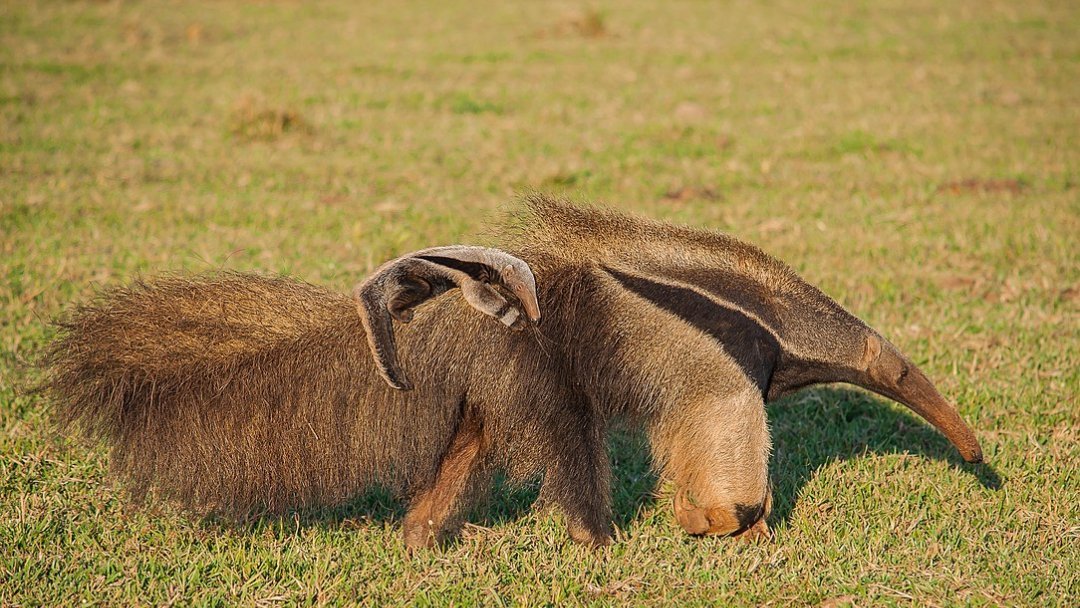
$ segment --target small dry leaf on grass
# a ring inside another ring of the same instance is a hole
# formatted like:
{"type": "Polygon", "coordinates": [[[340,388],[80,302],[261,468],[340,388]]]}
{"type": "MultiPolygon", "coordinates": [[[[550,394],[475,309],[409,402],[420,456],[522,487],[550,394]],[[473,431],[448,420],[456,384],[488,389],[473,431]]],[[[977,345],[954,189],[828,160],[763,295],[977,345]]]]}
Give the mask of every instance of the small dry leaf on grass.
{"type": "Polygon", "coordinates": [[[588,593],[594,597],[608,597],[619,598],[636,593],[644,584],[644,580],[640,577],[632,577],[627,579],[612,581],[607,583],[601,587],[593,583],[586,583],[585,588],[588,593]]]}
{"type": "Polygon", "coordinates": [[[1059,292],[1059,298],[1063,301],[1075,301],[1080,299],[1080,286],[1071,286],[1063,289],[1059,292]]]}
{"type": "Polygon", "coordinates": [[[722,196],[718,191],[710,187],[682,186],[668,190],[663,196],[665,201],[682,202],[695,200],[702,201],[716,201],[721,200],[722,196]]]}
{"type": "Polygon", "coordinates": [[[204,41],[205,37],[204,27],[202,23],[195,22],[188,25],[185,30],[185,37],[190,44],[194,46],[198,45],[204,41]]]}
{"type": "Polygon", "coordinates": [[[988,179],[968,178],[966,179],[947,182],[938,186],[937,192],[955,195],[986,193],[999,193],[1018,194],[1024,190],[1026,186],[1018,179],[988,179]]]}
{"type": "Polygon", "coordinates": [[[535,32],[537,37],[558,37],[577,36],[585,38],[602,38],[612,35],[608,29],[605,15],[601,12],[594,9],[588,9],[568,14],[553,25],[535,32]]]}
{"type": "Polygon", "coordinates": [[[231,115],[229,131],[240,138],[251,140],[272,140],[277,139],[289,133],[311,133],[313,130],[310,124],[295,110],[279,107],[271,107],[251,96],[245,96],[235,104],[231,115]]]}
{"type": "Polygon", "coordinates": [[[708,117],[708,113],[704,106],[698,103],[687,101],[683,101],[676,106],[673,113],[675,120],[681,123],[698,123],[703,121],[708,117]]]}
{"type": "Polygon", "coordinates": [[[830,608],[853,607],[857,605],[855,602],[855,596],[851,595],[842,595],[824,600],[819,606],[819,608],[830,608]]]}
{"type": "Polygon", "coordinates": [[[980,277],[960,275],[947,275],[936,281],[942,288],[952,290],[967,290],[983,281],[980,277]]]}
{"type": "Polygon", "coordinates": [[[339,205],[348,201],[349,197],[342,194],[327,194],[321,196],[317,199],[319,203],[326,205],[334,206],[339,205]]]}

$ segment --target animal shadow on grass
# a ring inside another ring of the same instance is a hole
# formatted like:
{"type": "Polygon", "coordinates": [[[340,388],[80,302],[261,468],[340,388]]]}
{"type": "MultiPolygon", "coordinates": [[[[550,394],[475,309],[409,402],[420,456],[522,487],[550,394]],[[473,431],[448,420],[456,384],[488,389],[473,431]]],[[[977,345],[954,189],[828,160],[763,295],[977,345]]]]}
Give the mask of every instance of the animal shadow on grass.
{"type": "MultiPolygon", "coordinates": [[[[242,529],[252,533],[270,533],[276,535],[291,535],[297,527],[342,528],[362,529],[371,525],[400,525],[406,513],[406,503],[386,487],[374,486],[344,504],[330,507],[309,507],[283,513],[258,515],[239,521],[211,516],[203,519],[203,524],[213,529],[242,529]]],[[[652,469],[647,442],[643,434],[618,427],[610,433],[608,450],[613,468],[613,508],[616,526],[624,529],[655,501],[656,475],[652,469]]],[[[502,474],[497,472],[475,489],[473,506],[464,514],[463,521],[485,527],[494,527],[518,520],[538,506],[540,480],[513,484],[502,474]]],[[[452,533],[442,544],[451,546],[459,536],[452,533]]]]}
{"type": "Polygon", "coordinates": [[[956,469],[976,477],[983,487],[995,490],[1001,487],[1001,479],[991,465],[966,463],[943,435],[922,419],[883,399],[863,391],[835,386],[810,389],[770,405],[768,409],[773,442],[773,453],[770,470],[774,494],[774,508],[769,523],[788,522],[801,490],[819,470],[833,462],[857,459],[865,456],[909,453],[947,462],[956,469]]]}
{"type": "MultiPolygon", "coordinates": [[[[789,520],[801,490],[820,469],[832,463],[875,455],[910,453],[948,462],[956,469],[975,476],[986,489],[998,489],[1002,481],[990,464],[966,464],[946,438],[922,419],[864,391],[832,386],[806,390],[768,406],[774,449],[770,469],[774,495],[774,508],[768,523],[775,525],[789,520]]],[[[641,432],[617,426],[609,435],[609,454],[612,464],[612,495],[615,526],[630,530],[643,513],[653,507],[657,500],[657,476],[653,470],[647,441],[641,432]]],[[[294,525],[328,527],[363,527],[364,522],[399,524],[405,513],[405,505],[384,488],[373,488],[341,507],[305,509],[286,516],[260,518],[251,522],[253,528],[273,527],[291,530],[294,525]]],[[[540,483],[513,484],[497,473],[490,484],[478,491],[479,499],[463,521],[491,528],[517,520],[534,508],[540,483]]]]}
{"type": "MultiPolygon", "coordinates": [[[[656,502],[657,476],[653,470],[647,441],[643,433],[618,425],[609,433],[608,453],[612,468],[612,501],[614,524],[621,529],[625,529],[656,502]]],[[[496,476],[492,489],[485,500],[480,501],[467,520],[485,526],[495,526],[513,521],[523,516],[536,506],[540,487],[539,481],[526,484],[510,484],[503,476],[496,476]]]]}

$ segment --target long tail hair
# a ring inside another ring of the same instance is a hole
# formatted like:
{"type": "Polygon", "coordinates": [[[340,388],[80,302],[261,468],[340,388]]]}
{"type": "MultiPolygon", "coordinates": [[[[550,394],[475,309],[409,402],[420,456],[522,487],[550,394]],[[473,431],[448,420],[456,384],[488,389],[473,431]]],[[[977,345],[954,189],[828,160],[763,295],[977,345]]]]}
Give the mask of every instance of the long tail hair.
{"type": "Polygon", "coordinates": [[[170,276],[106,291],[93,302],[77,307],[59,323],[60,335],[42,359],[47,372],[43,387],[51,396],[58,421],[110,446],[111,469],[126,479],[134,497],[141,499],[151,487],[197,511],[237,515],[314,503],[334,503],[349,497],[381,469],[393,468],[387,460],[396,451],[371,440],[371,423],[355,405],[370,400],[377,384],[363,381],[371,368],[361,325],[350,297],[294,280],[236,273],[220,273],[198,276],[170,276]]]}

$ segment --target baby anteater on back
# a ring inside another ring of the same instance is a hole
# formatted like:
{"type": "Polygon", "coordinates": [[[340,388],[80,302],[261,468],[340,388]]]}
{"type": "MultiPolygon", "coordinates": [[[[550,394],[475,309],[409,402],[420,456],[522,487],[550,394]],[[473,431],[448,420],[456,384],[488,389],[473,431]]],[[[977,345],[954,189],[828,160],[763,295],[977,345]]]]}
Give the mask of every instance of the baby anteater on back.
{"type": "Polygon", "coordinates": [[[644,428],[660,472],[676,486],[675,516],[690,534],[763,535],[771,503],[767,467],[771,446],[763,404],[812,383],[854,382],[908,406],[940,429],[970,462],[982,459],[976,437],[920,370],[886,340],[772,257],[729,236],[644,220],[533,196],[504,244],[506,251],[456,246],[419,251],[384,265],[350,296],[290,279],[227,272],[200,276],[170,276],[107,291],[68,314],[46,358],[47,383],[59,420],[109,444],[111,468],[139,498],[151,489],[196,511],[238,515],[344,502],[375,483],[392,488],[410,501],[403,532],[408,546],[428,546],[453,527],[473,488],[498,468],[520,481],[542,475],[541,499],[562,509],[572,538],[599,546],[611,542],[610,473],[604,444],[608,425],[624,418],[644,428]]]}

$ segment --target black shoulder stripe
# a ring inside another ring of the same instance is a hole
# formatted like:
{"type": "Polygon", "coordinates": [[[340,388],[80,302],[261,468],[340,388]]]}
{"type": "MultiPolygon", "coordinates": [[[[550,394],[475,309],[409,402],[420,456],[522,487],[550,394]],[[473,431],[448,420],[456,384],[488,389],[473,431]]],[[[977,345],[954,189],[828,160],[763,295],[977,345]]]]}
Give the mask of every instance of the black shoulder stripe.
{"type": "Polygon", "coordinates": [[[659,275],[664,276],[681,283],[686,283],[718,297],[745,311],[748,311],[763,323],[771,327],[776,335],[783,335],[784,321],[771,302],[775,297],[764,285],[733,272],[720,269],[689,269],[674,267],[658,271],[659,275]]]}
{"type": "Polygon", "coordinates": [[[666,311],[675,315],[713,338],[738,364],[746,376],[754,382],[763,395],[767,394],[769,382],[780,355],[781,347],[775,336],[754,319],[738,309],[725,306],[690,288],[662,283],[647,278],[626,273],[603,265],[602,269],[615,279],[628,290],[666,311]]]}
{"type": "Polygon", "coordinates": [[[489,281],[492,277],[492,269],[485,264],[477,262],[470,262],[450,257],[431,255],[422,255],[418,258],[463,272],[468,275],[473,279],[479,281],[489,281]]]}

